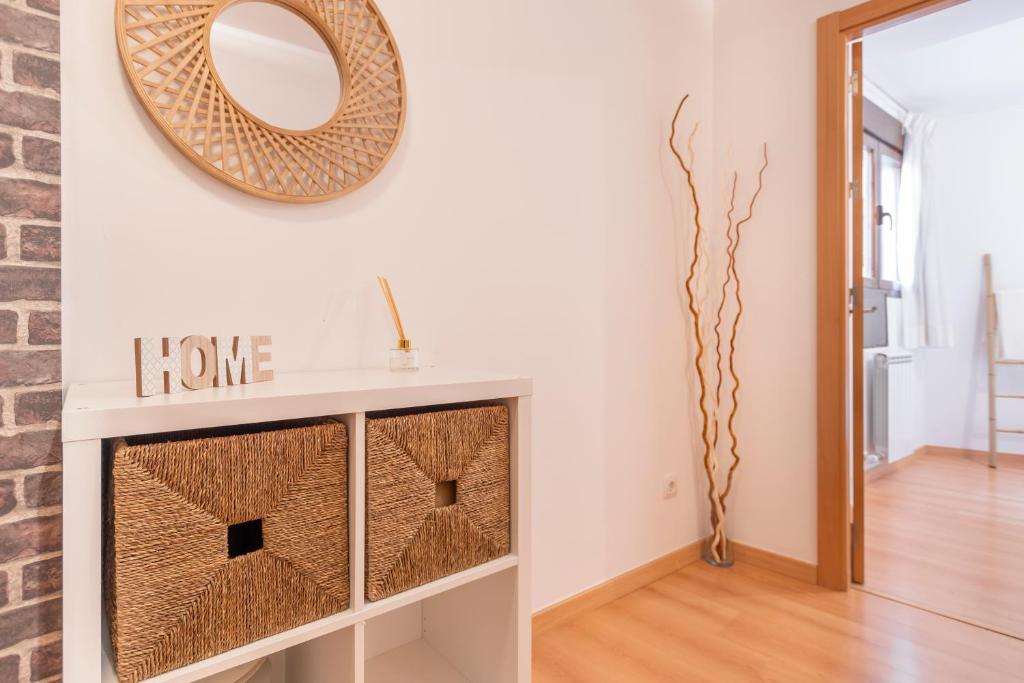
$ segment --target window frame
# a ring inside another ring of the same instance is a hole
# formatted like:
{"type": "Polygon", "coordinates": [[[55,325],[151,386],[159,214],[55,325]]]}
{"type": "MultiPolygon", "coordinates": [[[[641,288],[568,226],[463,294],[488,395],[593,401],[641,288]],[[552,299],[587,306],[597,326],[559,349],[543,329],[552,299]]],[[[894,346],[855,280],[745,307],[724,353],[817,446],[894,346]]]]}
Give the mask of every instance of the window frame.
{"type": "MultiPolygon", "coordinates": [[[[872,217],[870,234],[871,244],[871,264],[870,275],[863,274],[863,286],[884,291],[891,296],[900,296],[901,287],[898,281],[885,280],[880,277],[881,263],[881,232],[884,226],[880,211],[884,211],[885,207],[880,206],[879,201],[881,194],[882,160],[883,156],[897,160],[902,168],[903,158],[902,150],[896,147],[867,129],[864,129],[863,146],[865,151],[871,152],[872,168],[871,187],[864,187],[864,193],[870,193],[871,201],[869,205],[872,217]]],[[[864,250],[864,245],[859,246],[864,250]]]]}

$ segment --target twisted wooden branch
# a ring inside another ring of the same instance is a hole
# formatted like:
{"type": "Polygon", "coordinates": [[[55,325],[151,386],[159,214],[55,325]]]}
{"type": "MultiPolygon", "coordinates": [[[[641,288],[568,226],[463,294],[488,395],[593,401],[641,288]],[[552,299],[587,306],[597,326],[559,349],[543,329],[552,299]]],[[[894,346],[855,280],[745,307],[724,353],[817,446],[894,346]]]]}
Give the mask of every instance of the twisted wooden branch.
{"type": "Polygon", "coordinates": [[[738,394],[741,384],[735,365],[736,342],[739,323],[744,310],[741,293],[741,282],[736,265],[736,256],[740,243],[742,226],[750,221],[753,217],[755,205],[763,189],[763,178],[769,164],[767,142],[763,146],[763,162],[758,174],[757,187],[751,198],[746,216],[737,223],[735,230],[736,238],[729,255],[729,268],[732,272],[736,283],[735,294],[737,305],[737,312],[733,320],[729,345],[729,356],[728,367],[733,380],[730,411],[727,423],[727,428],[731,442],[730,451],[733,459],[728,471],[726,485],[720,500],[723,514],[726,508],[726,500],[733,487],[735,472],[741,461],[738,449],[738,441],[734,426],[735,419],[738,411],[738,394]]]}
{"type": "MultiPolygon", "coordinates": [[[[688,276],[685,282],[689,311],[694,323],[697,351],[695,358],[695,368],[698,376],[699,388],[699,408],[702,418],[702,440],[704,448],[703,462],[709,486],[708,495],[712,510],[712,520],[722,520],[721,503],[715,474],[717,462],[713,455],[713,450],[709,434],[709,417],[706,406],[707,390],[707,382],[703,366],[705,350],[701,332],[701,318],[700,311],[696,304],[696,296],[693,285],[696,275],[700,252],[700,240],[702,235],[701,208],[692,170],[675,145],[677,123],[681,112],[689,97],[688,93],[681,100],[675,112],[672,122],[669,146],[684,173],[694,206],[694,219],[695,227],[692,257],[688,276]]],[[[716,553],[715,560],[721,560],[713,544],[711,552],[716,553]]]]}
{"type": "MultiPolygon", "coordinates": [[[[706,309],[708,297],[707,275],[710,256],[708,245],[707,231],[703,230],[699,237],[699,252],[696,275],[694,280],[695,302],[697,309],[703,313],[706,309]]],[[[700,121],[694,123],[687,141],[687,149],[690,168],[695,169],[696,157],[694,142],[700,126],[700,121]]],[[[717,399],[716,402],[708,407],[710,423],[712,427],[717,423],[717,399]]],[[[704,318],[701,322],[700,334],[702,340],[708,339],[710,335],[708,320],[704,318]]],[[[705,358],[705,371],[707,364],[705,358]]]]}
{"type": "MultiPolygon", "coordinates": [[[[726,271],[726,277],[722,284],[720,301],[717,311],[714,332],[716,341],[717,371],[717,380],[715,392],[716,404],[720,405],[722,388],[724,380],[724,371],[722,367],[723,357],[721,347],[722,340],[721,329],[723,321],[723,314],[727,298],[727,289],[732,279],[732,269],[727,266],[726,271]]],[[[731,257],[733,249],[733,215],[735,211],[735,204],[738,181],[738,172],[733,172],[729,208],[727,215],[726,237],[728,241],[727,248],[727,254],[731,257]]],[[[718,421],[716,418],[714,428],[713,447],[717,447],[719,436],[719,428],[718,421]]]]}
{"type": "Polygon", "coordinates": [[[694,141],[700,125],[699,121],[694,123],[694,125],[688,138],[687,144],[687,148],[689,155],[691,168],[695,166],[695,154],[694,141]]]}
{"type": "MultiPolygon", "coordinates": [[[[713,431],[712,448],[715,461],[715,470],[717,475],[717,448],[719,440],[720,426],[721,391],[724,381],[721,326],[723,322],[723,315],[727,299],[728,286],[732,278],[732,271],[728,266],[721,290],[721,294],[714,327],[715,341],[716,385],[714,394],[715,408],[713,419],[713,431]]],[[[718,560],[727,556],[727,540],[725,534],[725,521],[726,509],[723,496],[719,496],[719,510],[712,517],[712,537],[709,544],[713,557],[718,560]]],[[[731,253],[733,245],[732,229],[738,178],[738,174],[734,171],[730,193],[730,203],[727,219],[726,235],[728,240],[727,253],[731,253]]]]}

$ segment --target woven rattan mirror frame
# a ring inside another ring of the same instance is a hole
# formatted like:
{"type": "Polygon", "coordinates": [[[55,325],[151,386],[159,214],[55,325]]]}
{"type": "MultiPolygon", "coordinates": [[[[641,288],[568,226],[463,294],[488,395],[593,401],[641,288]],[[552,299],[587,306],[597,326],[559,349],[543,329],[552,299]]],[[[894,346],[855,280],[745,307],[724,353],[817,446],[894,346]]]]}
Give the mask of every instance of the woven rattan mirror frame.
{"type": "Polygon", "coordinates": [[[236,188],[272,200],[299,203],[324,201],[349,193],[372,180],[392,156],[399,142],[406,117],[405,77],[395,40],[373,0],[193,0],[184,3],[161,0],[116,0],[116,29],[119,51],[133,89],[150,116],[169,140],[204,171],[236,188]],[[334,56],[342,83],[342,99],[334,116],[319,128],[303,131],[281,129],[262,121],[233,99],[214,68],[210,47],[210,34],[215,19],[225,8],[241,2],[265,2],[281,6],[304,18],[325,40],[334,56]]]}

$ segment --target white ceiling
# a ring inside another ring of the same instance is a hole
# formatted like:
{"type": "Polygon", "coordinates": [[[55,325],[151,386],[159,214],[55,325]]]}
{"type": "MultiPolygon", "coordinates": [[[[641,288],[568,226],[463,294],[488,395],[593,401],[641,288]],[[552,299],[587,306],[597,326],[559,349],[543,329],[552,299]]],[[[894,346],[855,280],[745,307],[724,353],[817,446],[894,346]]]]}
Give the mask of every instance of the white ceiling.
{"type": "Polygon", "coordinates": [[[958,113],[981,111],[1024,104],[1024,0],[971,0],[965,3],[866,37],[864,41],[864,75],[911,112],[958,113]]]}

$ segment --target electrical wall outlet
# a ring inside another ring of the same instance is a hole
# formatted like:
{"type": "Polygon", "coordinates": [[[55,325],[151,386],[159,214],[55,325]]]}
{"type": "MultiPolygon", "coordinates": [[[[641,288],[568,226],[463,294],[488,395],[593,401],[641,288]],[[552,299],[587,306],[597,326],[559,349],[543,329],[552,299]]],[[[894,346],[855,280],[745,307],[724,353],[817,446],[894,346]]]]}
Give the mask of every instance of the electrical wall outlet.
{"type": "Polygon", "coordinates": [[[676,497],[678,493],[678,473],[671,473],[666,475],[664,479],[662,492],[665,499],[676,497]]]}

